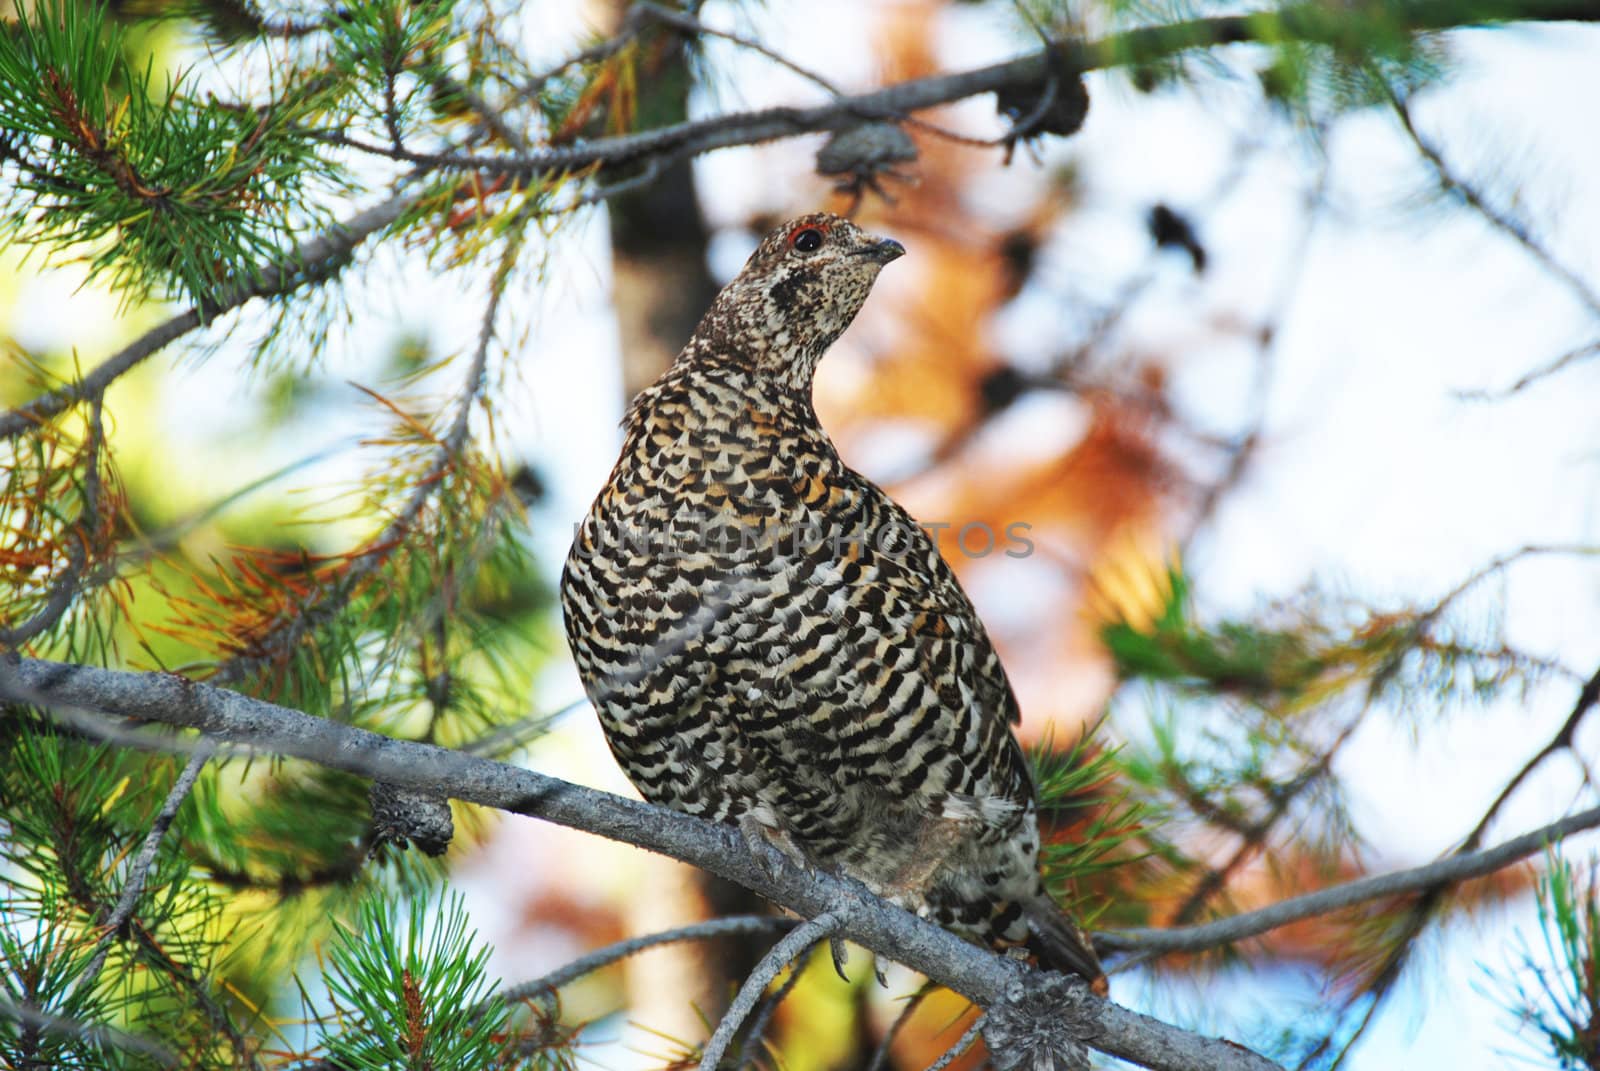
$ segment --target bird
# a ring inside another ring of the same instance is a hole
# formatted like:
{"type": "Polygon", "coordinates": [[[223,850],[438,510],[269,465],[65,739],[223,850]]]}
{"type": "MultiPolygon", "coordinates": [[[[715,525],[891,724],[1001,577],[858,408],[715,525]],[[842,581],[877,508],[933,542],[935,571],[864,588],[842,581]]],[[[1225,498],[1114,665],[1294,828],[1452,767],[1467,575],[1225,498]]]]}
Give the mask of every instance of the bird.
{"type": "Polygon", "coordinates": [[[814,412],[811,383],[821,357],[856,317],[884,266],[904,255],[904,246],[835,215],[816,212],[772,229],[711,305],[672,365],[628,406],[620,457],[575,534],[559,586],[563,618],[577,668],[616,761],[647,801],[738,828],[750,844],[862,882],[873,893],[971,940],[1086,979],[1103,996],[1106,978],[1088,937],[1045,891],[1039,867],[1038,797],[1027,760],[1012,729],[1020,722],[1019,701],[968,594],[925,531],[889,494],[844,463],[814,412]]]}

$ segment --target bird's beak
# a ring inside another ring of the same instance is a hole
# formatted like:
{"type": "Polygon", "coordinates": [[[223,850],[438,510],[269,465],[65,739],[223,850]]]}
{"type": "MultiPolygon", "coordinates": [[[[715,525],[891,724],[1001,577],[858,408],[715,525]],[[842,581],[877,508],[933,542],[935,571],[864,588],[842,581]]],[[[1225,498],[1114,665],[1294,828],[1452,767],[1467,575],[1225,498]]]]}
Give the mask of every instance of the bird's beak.
{"type": "Polygon", "coordinates": [[[854,251],[854,255],[868,257],[881,265],[886,264],[904,255],[906,251],[903,245],[896,240],[884,238],[874,240],[869,244],[854,251]]]}

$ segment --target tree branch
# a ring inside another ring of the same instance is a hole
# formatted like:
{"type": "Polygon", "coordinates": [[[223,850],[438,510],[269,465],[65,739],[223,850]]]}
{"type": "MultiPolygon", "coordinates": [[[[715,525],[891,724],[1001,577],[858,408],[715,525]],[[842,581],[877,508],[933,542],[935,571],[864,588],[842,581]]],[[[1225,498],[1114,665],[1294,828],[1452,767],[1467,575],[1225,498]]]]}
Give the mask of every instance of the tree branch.
{"type": "Polygon", "coordinates": [[[1600,340],[1594,340],[1567,351],[1525,373],[1506,387],[1490,389],[1470,389],[1454,391],[1455,396],[1462,401],[1493,401],[1508,398],[1547,378],[1554,376],[1572,364],[1585,360],[1600,353],[1600,340]]]}
{"type": "Polygon", "coordinates": [[[1532,772],[1551,756],[1573,746],[1578,728],[1589,711],[1600,703],[1600,670],[1597,670],[1582,686],[1572,709],[1562,725],[1548,742],[1518,770],[1503,788],[1462,844],[1469,850],[1478,847],[1488,827],[1505,803],[1532,772]]]}
{"type": "Polygon", "coordinates": [[[779,916],[749,915],[715,919],[621,941],[586,954],[541,977],[505,988],[500,995],[508,1003],[546,995],[579,978],[642,951],[665,944],[696,940],[706,940],[784,931],[798,925],[796,920],[779,916]]]}
{"type": "Polygon", "coordinates": [[[798,964],[786,980],[769,997],[765,998],[750,1025],[735,1065],[736,1069],[756,1066],[758,1052],[763,1048],[767,1031],[777,1011],[803,977],[804,972],[798,964]]]}
{"type": "Polygon", "coordinates": [[[212,679],[217,684],[237,683],[252,672],[283,658],[314,631],[334,618],[349,604],[363,584],[377,572],[403,544],[439,492],[446,473],[459,462],[470,430],[472,414],[487,382],[488,357],[502,298],[524,242],[525,230],[513,228],[490,282],[490,293],[482,319],[473,358],[455,403],[458,408],[448,429],[436,442],[436,455],[397,514],[365,548],[350,555],[348,567],[329,591],[312,603],[297,607],[293,615],[274,623],[251,638],[247,648],[224,662],[212,679]]]}
{"type": "Polygon", "coordinates": [[[959,1038],[932,1064],[928,1066],[927,1071],[942,1071],[968,1050],[976,1040],[986,1024],[985,1016],[981,1013],[959,1038]]]}
{"type": "Polygon", "coordinates": [[[203,746],[194,751],[166,797],[130,869],[117,903],[102,924],[104,932],[89,963],[83,971],[81,984],[91,987],[100,974],[116,934],[132,917],[142,894],[161,844],[179,809],[190,793],[202,769],[212,754],[213,748],[203,746]]]}
{"type": "MultiPolygon", "coordinates": [[[[1278,1065],[1234,1043],[1203,1037],[1091,996],[1081,980],[1046,974],[980,948],[875,897],[858,884],[821,871],[802,870],[781,859],[757,861],[734,829],[572,784],[534,772],[426,744],[397,740],[169,674],[122,671],[31,659],[0,661],[0,699],[197,729],[215,741],[291,756],[402,787],[537,817],[665,854],[736,882],[808,918],[841,911],[846,918],[838,934],[920,972],[987,1008],[1005,1010],[1005,1021],[1035,1024],[1041,1037],[1069,1029],[1094,1048],[1158,1071],[1270,1071],[1278,1065]]],[[[150,738],[144,745],[160,749],[165,741],[150,738]]]]}
{"type": "Polygon", "coordinates": [[[270,296],[291,291],[307,281],[326,275],[332,266],[344,260],[366,239],[394,222],[417,201],[417,194],[401,194],[355,214],[297,247],[282,263],[263,269],[256,284],[226,290],[215,302],[190,308],[149,330],[100,365],[82,379],[52,390],[0,417],[0,442],[9,439],[60,413],[81,400],[100,399],[113,381],[174,341],[224,313],[237,308],[253,298],[270,296]]]}
{"type": "Polygon", "coordinates": [[[1600,295],[1576,272],[1558,259],[1552,251],[1534,236],[1527,224],[1492,204],[1478,188],[1453,170],[1444,159],[1441,151],[1421,134],[1415,125],[1408,100],[1396,93],[1388,81],[1380,79],[1380,83],[1405,133],[1419,154],[1427,161],[1441,189],[1456,195],[1490,225],[1515,242],[1548,273],[1556,277],[1593,316],[1600,316],[1600,295]]]}
{"type": "Polygon", "coordinates": [[[749,1016],[769,985],[783,969],[793,963],[796,974],[803,968],[798,961],[819,941],[837,934],[847,917],[841,910],[825,913],[796,927],[768,951],[745,981],[703,1050],[699,1065],[700,1071],[718,1071],[740,1027],[749,1016]]]}
{"type": "Polygon", "coordinates": [[[81,1039],[95,1045],[124,1050],[142,1055],[164,1067],[178,1068],[182,1065],[179,1055],[152,1039],[129,1033],[104,1024],[87,1022],[55,1015],[24,1002],[15,1002],[0,995],[0,1018],[9,1018],[26,1028],[45,1033],[52,1033],[81,1039]]]}
{"type": "MultiPolygon", "coordinates": [[[[1000,89],[1041,86],[1056,71],[1073,73],[1146,63],[1186,51],[1239,43],[1299,41],[1349,49],[1364,45],[1372,31],[1371,18],[1362,8],[1335,8],[1311,1],[1272,12],[1196,19],[1135,29],[1090,42],[1062,41],[1020,57],[977,68],[916,79],[802,108],[782,106],[679,123],[638,133],[590,139],[578,145],[551,147],[522,154],[384,153],[426,167],[452,167],[528,177],[548,172],[577,171],[594,165],[615,166],[674,151],[697,155],[723,148],[847,128],[872,119],[891,119],[1000,89]]],[[[1600,3],[1595,0],[1485,0],[1464,11],[1460,0],[1419,0],[1391,9],[1392,30],[1417,32],[1516,21],[1600,21],[1600,3]]]]}
{"type": "Polygon", "coordinates": [[[1307,918],[1323,915],[1373,900],[1421,892],[1486,875],[1531,856],[1571,834],[1600,827],[1600,806],[1572,815],[1488,849],[1474,853],[1457,855],[1416,868],[1367,877],[1292,898],[1249,913],[1200,925],[1167,929],[1133,929],[1095,935],[1097,947],[1112,951],[1197,952],[1240,941],[1307,918]]]}

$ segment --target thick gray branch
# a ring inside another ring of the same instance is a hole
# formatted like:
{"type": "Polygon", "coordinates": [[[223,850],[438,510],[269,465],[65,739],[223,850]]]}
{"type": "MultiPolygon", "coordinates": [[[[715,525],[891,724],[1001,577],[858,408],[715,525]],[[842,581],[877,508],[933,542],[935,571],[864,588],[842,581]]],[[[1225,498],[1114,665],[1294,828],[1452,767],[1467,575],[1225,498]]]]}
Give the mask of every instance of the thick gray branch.
{"type": "Polygon", "coordinates": [[[1080,996],[1074,1007],[1085,1044],[1140,1065],[1162,1071],[1270,1071],[1278,1065],[1239,1045],[1197,1035],[1089,996],[1083,982],[1043,974],[974,946],[933,925],[878,900],[858,884],[777,861],[757,862],[734,829],[569,783],[534,772],[426,744],[396,740],[169,674],[128,672],[31,659],[0,661],[0,699],[196,729],[217,741],[294,757],[399,786],[533,816],[659,852],[736,882],[808,918],[838,912],[845,918],[840,935],[920,972],[986,1007],[1025,1008],[1049,985],[1080,996]]]}

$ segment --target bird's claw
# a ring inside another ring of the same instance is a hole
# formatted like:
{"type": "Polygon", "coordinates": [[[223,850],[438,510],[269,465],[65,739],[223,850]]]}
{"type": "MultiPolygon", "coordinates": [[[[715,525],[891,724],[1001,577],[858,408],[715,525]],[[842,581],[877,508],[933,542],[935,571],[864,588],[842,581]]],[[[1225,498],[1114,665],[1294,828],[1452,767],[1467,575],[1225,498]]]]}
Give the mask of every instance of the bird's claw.
{"type": "Polygon", "coordinates": [[[754,816],[748,814],[740,818],[738,826],[742,839],[765,875],[771,880],[778,880],[786,862],[802,868],[806,860],[781,832],[769,827],[754,816]]]}
{"type": "Polygon", "coordinates": [[[848,951],[844,940],[836,935],[829,937],[830,952],[833,966],[838,976],[847,983],[851,981],[844,968],[848,960],[848,951]]]}

